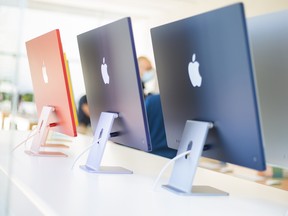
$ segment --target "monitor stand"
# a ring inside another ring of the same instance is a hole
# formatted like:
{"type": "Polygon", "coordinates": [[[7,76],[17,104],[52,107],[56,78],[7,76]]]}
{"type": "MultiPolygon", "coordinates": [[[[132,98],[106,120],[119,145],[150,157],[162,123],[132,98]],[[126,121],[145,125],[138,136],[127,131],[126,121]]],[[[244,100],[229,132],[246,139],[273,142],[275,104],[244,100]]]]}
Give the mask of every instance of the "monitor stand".
{"type": "Polygon", "coordinates": [[[220,190],[207,186],[193,186],[193,182],[198,164],[205,144],[209,129],[213,127],[213,123],[207,122],[195,121],[187,120],[178,149],[177,155],[182,154],[187,151],[191,152],[175,161],[174,165],[169,181],[168,185],[163,185],[162,187],[168,190],[180,195],[201,196],[226,196],[229,194],[220,190]]]}
{"type": "Polygon", "coordinates": [[[126,169],[121,167],[114,167],[100,166],[106,145],[107,142],[110,137],[110,135],[114,119],[118,117],[118,113],[102,112],[99,119],[96,130],[94,134],[94,137],[91,149],[89,153],[88,158],[85,165],[81,165],[80,168],[90,173],[96,173],[117,174],[132,174],[132,171],[126,169]]]}
{"type": "Polygon", "coordinates": [[[42,109],[38,122],[36,130],[36,134],[32,142],[31,149],[24,152],[28,154],[29,155],[34,156],[57,157],[67,157],[67,155],[61,152],[45,151],[40,151],[40,148],[45,146],[50,127],[50,118],[55,109],[54,107],[48,106],[44,106],[42,109]]]}

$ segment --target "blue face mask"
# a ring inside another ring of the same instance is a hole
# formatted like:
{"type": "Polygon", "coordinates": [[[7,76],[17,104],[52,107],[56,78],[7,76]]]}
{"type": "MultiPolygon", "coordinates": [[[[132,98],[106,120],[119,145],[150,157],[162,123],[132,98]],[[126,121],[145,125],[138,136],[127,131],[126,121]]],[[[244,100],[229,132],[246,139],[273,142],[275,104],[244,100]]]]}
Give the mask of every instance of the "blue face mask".
{"type": "Polygon", "coordinates": [[[153,79],[154,75],[154,71],[152,70],[148,71],[146,71],[143,75],[141,79],[143,83],[145,83],[153,79]]]}

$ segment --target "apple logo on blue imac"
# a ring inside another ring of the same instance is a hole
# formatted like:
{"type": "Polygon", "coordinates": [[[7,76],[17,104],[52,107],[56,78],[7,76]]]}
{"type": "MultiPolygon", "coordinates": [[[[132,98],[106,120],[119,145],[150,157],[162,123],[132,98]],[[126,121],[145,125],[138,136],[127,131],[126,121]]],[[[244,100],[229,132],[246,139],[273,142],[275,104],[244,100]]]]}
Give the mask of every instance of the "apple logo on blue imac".
{"type": "Polygon", "coordinates": [[[107,68],[107,64],[105,62],[105,57],[103,57],[103,62],[101,66],[101,72],[103,80],[105,84],[109,84],[110,79],[109,76],[107,68]]]}
{"type": "Polygon", "coordinates": [[[188,69],[189,77],[191,82],[194,88],[195,87],[200,87],[202,83],[202,78],[199,72],[199,66],[200,66],[199,62],[196,61],[196,55],[195,52],[192,56],[192,60],[193,61],[189,62],[188,69]]]}

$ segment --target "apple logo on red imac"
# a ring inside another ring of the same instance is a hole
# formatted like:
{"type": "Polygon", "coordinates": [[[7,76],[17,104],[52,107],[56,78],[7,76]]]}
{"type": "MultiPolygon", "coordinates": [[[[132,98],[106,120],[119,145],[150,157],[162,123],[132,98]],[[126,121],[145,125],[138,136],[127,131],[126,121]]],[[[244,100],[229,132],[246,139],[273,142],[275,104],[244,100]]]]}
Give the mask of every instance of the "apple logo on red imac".
{"type": "Polygon", "coordinates": [[[192,56],[192,60],[193,61],[189,62],[188,69],[189,77],[191,82],[194,88],[195,87],[200,87],[202,83],[202,78],[199,72],[199,68],[200,64],[196,61],[196,56],[195,52],[192,56]]]}
{"type": "Polygon", "coordinates": [[[45,84],[49,83],[48,82],[48,78],[47,71],[44,61],[43,60],[42,66],[41,70],[42,68],[42,76],[45,84]]]}
{"type": "Polygon", "coordinates": [[[105,56],[103,59],[103,62],[101,66],[101,72],[103,80],[105,84],[109,84],[110,79],[109,76],[107,68],[107,64],[105,62],[105,56]]]}

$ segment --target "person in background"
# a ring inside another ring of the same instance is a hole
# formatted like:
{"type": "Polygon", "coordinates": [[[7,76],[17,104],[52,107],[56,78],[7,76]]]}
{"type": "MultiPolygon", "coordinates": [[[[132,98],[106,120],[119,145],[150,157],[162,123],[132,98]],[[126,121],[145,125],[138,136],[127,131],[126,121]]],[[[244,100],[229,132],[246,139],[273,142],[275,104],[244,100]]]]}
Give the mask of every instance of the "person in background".
{"type": "Polygon", "coordinates": [[[147,115],[148,121],[151,140],[152,145],[152,149],[151,153],[157,155],[169,158],[172,158],[176,156],[177,152],[177,151],[168,147],[167,144],[166,135],[164,126],[164,122],[161,103],[160,96],[159,94],[152,94],[147,96],[145,100],[145,104],[147,115]]]}
{"type": "Polygon", "coordinates": [[[145,101],[145,106],[147,114],[148,121],[152,146],[152,150],[150,153],[158,155],[169,158],[175,157],[177,152],[175,150],[168,148],[167,144],[165,131],[164,126],[163,116],[160,98],[158,84],[157,75],[150,61],[147,57],[141,56],[138,59],[139,71],[142,83],[145,101]]]}
{"type": "Polygon", "coordinates": [[[152,64],[150,60],[147,57],[143,56],[139,56],[138,59],[139,70],[140,76],[142,82],[144,94],[146,96],[150,94],[159,94],[159,92],[158,81],[156,72],[152,66],[152,64]]]}
{"type": "Polygon", "coordinates": [[[88,106],[87,97],[88,96],[84,95],[80,98],[79,102],[78,107],[77,117],[78,115],[78,120],[79,124],[78,129],[79,132],[86,133],[87,128],[90,127],[91,124],[90,119],[89,107],[88,106]]]}

